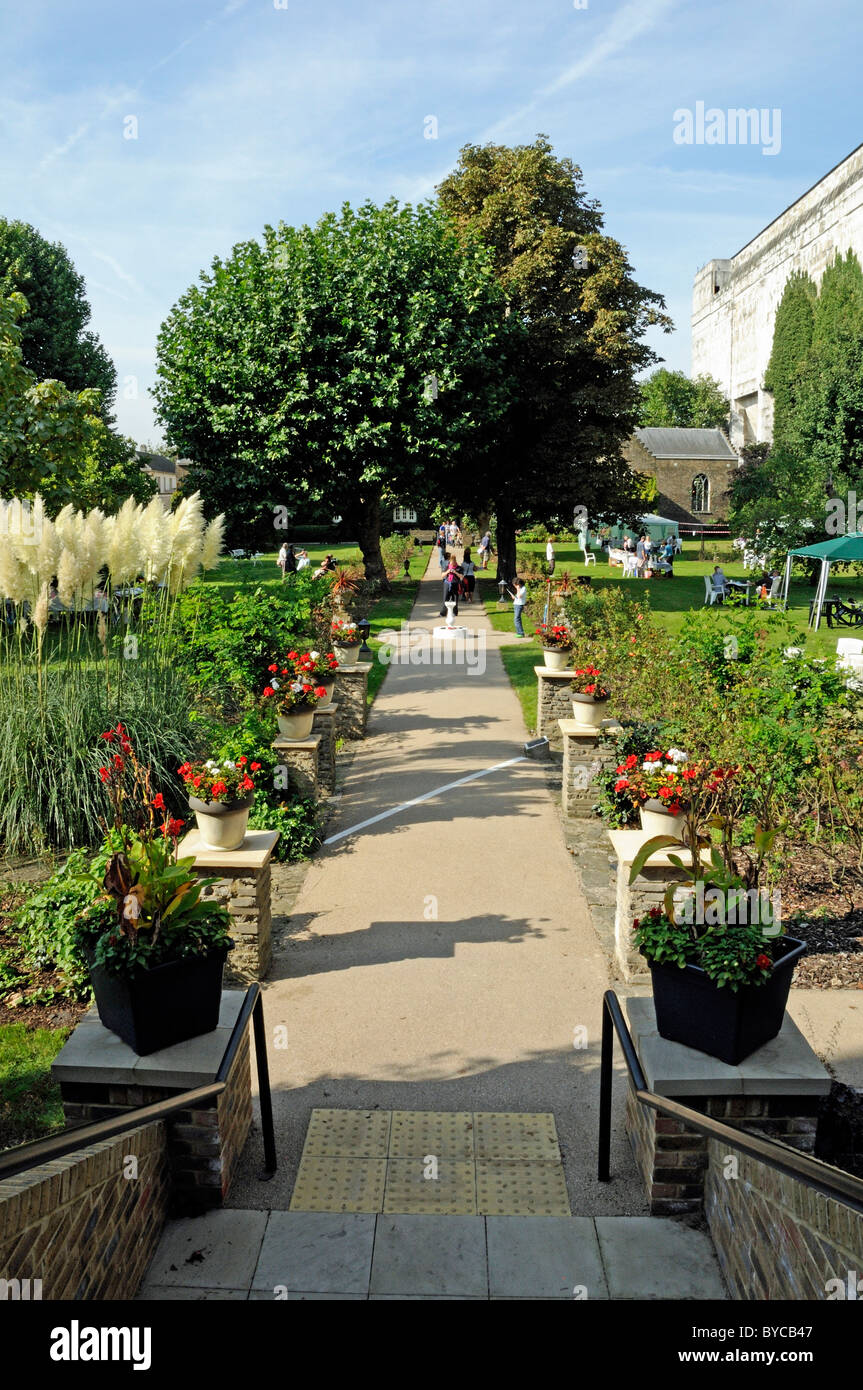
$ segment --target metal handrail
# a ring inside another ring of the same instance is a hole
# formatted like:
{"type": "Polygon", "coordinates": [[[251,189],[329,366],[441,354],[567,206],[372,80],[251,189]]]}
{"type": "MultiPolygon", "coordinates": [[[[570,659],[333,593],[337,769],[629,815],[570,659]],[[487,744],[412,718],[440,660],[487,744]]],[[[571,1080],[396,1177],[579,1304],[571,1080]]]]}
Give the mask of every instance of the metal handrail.
{"type": "Polygon", "coordinates": [[[863,1180],[775,1140],[756,1136],[718,1121],[669,1098],[657,1095],[649,1089],[615,991],[609,990],[603,996],[599,1121],[598,1176],[600,1182],[610,1181],[610,1146],[614,1035],[618,1037],[636,1100],[670,1117],[681,1120],[690,1128],[710,1138],[721,1140],[831,1198],[837,1198],[863,1213],[863,1180]]]}
{"type": "Polygon", "coordinates": [[[174,1097],[137,1108],[112,1118],[73,1126],[56,1135],[30,1142],[0,1154],[0,1181],[156,1120],[165,1118],[176,1112],[215,1098],[227,1091],[227,1079],[250,1019],[253,1023],[265,1164],[264,1175],[267,1180],[276,1172],[277,1164],[260,984],[254,982],[247,990],[214,1082],[182,1092],[174,1097]]]}

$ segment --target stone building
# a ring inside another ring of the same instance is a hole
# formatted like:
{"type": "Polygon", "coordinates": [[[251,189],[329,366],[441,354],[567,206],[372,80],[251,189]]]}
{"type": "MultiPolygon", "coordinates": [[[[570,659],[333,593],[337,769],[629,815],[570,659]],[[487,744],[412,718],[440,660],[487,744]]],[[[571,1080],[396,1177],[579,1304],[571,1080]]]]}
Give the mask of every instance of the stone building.
{"type": "Polygon", "coordinates": [[[174,491],[185,476],[190,460],[173,460],[161,455],[148,453],[140,449],[136,451],[144,471],[154,478],[157,483],[160,499],[166,511],[170,508],[174,491]]]}
{"type": "Polygon", "coordinates": [[[652,476],[657,483],[658,495],[653,507],[658,514],[680,522],[712,524],[726,519],[728,506],[727,495],[733,473],[738,466],[738,457],[724,433],[718,429],[645,427],[637,429],[622,450],[632,470],[652,476]]]}
{"type": "Polygon", "coordinates": [[[764,374],[770,357],[776,309],[791,273],[805,270],[817,284],[830,260],[852,249],[863,260],[863,144],[798,199],[730,259],[713,259],[699,270],[694,280],[692,322],[692,375],[707,374],[718,380],[732,407],[731,440],[736,447],[751,441],[772,440],[773,409],[772,396],[764,390],[764,374]]]}

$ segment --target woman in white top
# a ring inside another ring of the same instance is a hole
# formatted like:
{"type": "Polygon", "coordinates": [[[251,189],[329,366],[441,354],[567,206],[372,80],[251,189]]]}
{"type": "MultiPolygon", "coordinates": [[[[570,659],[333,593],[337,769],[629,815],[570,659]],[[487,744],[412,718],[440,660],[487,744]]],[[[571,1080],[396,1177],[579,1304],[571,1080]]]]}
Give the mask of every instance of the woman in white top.
{"type": "Polygon", "coordinates": [[[282,580],[284,580],[288,558],[288,547],[286,542],[283,542],[278,554],[276,563],[282,572],[282,580]]]}
{"type": "Polygon", "coordinates": [[[311,562],[307,552],[303,550],[298,553],[297,562],[297,570],[299,571],[309,567],[311,562]]]}
{"type": "Polygon", "coordinates": [[[549,536],[546,549],[546,557],[548,568],[548,575],[553,576],[555,565],[555,553],[553,541],[555,537],[549,536]]]}

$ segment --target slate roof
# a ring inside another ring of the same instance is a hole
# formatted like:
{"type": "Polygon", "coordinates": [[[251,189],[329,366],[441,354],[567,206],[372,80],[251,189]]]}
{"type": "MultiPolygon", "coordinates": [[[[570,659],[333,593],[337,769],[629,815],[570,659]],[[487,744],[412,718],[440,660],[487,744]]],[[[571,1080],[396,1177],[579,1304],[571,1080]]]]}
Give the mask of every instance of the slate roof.
{"type": "Polygon", "coordinates": [[[156,454],[150,454],[139,450],[136,451],[144,466],[153,472],[165,474],[176,474],[176,465],[174,461],[164,456],[156,454]]]}
{"type": "Polygon", "coordinates": [[[647,451],[655,458],[674,458],[690,460],[701,459],[708,460],[737,461],[737,455],[721,430],[717,429],[644,427],[635,429],[635,435],[647,451]]]}

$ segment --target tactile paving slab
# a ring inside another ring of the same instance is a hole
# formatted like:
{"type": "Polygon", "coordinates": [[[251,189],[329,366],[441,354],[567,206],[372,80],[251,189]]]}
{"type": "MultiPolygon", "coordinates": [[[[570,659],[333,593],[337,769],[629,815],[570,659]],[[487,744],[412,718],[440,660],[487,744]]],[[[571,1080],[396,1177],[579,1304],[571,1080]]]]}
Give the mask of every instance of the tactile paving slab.
{"type": "Polygon", "coordinates": [[[360,1157],[365,1158],[386,1158],[388,1151],[392,1112],[328,1109],[314,1109],[312,1113],[302,1156],[360,1157]]]}
{"type": "Polygon", "coordinates": [[[472,1161],[436,1159],[429,1154],[425,1160],[414,1158],[391,1158],[388,1162],[383,1212],[388,1214],[434,1213],[476,1215],[475,1169],[472,1161]]]}
{"type": "Polygon", "coordinates": [[[290,1205],[290,1211],[313,1211],[381,1213],[383,1204],[387,1164],[385,1158],[310,1156],[303,1154],[290,1205]]]}
{"type": "Polygon", "coordinates": [[[393,1214],[571,1215],[553,1115],[549,1113],[362,1111],[315,1109],[312,1114],[290,1207],[294,1211],[368,1212],[393,1214]]]}
{"type": "Polygon", "coordinates": [[[562,1164],[533,1160],[481,1160],[476,1162],[477,1213],[481,1215],[530,1215],[567,1216],[571,1215],[562,1164]]]}
{"type": "Polygon", "coordinates": [[[472,1160],[474,1156],[474,1115],[470,1112],[417,1112],[395,1111],[392,1115],[389,1152],[390,1158],[423,1158],[428,1155],[442,1158],[472,1160]]]}
{"type": "Polygon", "coordinates": [[[475,1114],[475,1151],[477,1159],[531,1159],[560,1162],[560,1151],[553,1114],[547,1113],[480,1112],[475,1114]]]}

